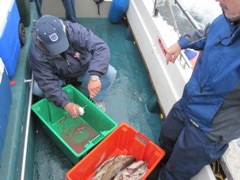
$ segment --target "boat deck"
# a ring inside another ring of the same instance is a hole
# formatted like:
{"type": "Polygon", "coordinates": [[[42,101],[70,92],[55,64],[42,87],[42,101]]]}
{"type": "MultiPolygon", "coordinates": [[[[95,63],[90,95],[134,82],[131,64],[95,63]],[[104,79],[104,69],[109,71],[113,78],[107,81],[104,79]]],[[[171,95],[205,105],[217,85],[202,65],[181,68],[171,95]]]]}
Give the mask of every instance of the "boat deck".
{"type": "MultiPolygon", "coordinates": [[[[162,121],[160,118],[160,114],[156,107],[153,107],[155,95],[149,78],[140,54],[125,20],[118,24],[112,24],[105,18],[81,18],[78,22],[90,29],[97,35],[103,39],[109,46],[111,51],[111,65],[115,67],[118,73],[115,81],[105,101],[107,110],[106,112],[113,120],[119,124],[122,122],[126,122],[134,128],[139,131],[156,144],[158,139],[162,121]]],[[[57,180],[64,179],[66,172],[70,170],[74,165],[68,159],[46,135],[39,124],[38,126],[38,118],[34,117],[33,121],[37,122],[36,131],[36,139],[34,163],[34,179],[55,179],[57,180]]],[[[156,180],[157,173],[152,172],[151,177],[156,180]]]]}
{"type": "MultiPolygon", "coordinates": [[[[164,58],[161,54],[161,50],[157,40],[163,35],[166,37],[164,32],[158,30],[167,26],[158,18],[152,18],[152,1],[144,1],[132,0],[128,17],[135,36],[139,43],[137,46],[126,21],[116,24],[111,24],[106,18],[102,18],[110,6],[110,2],[104,2],[101,8],[101,18],[80,18],[78,22],[89,28],[109,45],[111,52],[111,64],[116,68],[118,72],[116,80],[106,99],[107,114],[117,123],[126,122],[134,128],[139,131],[152,141],[157,144],[162,121],[154,90],[147,70],[146,70],[144,62],[148,65],[149,72],[157,72],[152,78],[156,91],[161,90],[161,95],[158,91],[158,96],[163,102],[165,114],[178,96],[177,89],[180,93],[185,81],[185,75],[181,79],[175,78],[177,74],[184,75],[186,70],[182,70],[179,66],[166,66],[158,60],[164,58]],[[176,88],[171,87],[170,84],[176,84],[176,88]],[[168,91],[168,97],[164,94],[168,91]],[[146,26],[148,31],[144,31],[146,26]],[[140,44],[145,46],[144,49],[140,44]],[[141,48],[142,54],[139,51],[141,48]],[[145,61],[141,58],[144,57],[145,61]]],[[[29,122],[29,130],[27,138],[24,137],[28,123],[27,112],[27,103],[29,99],[29,84],[24,81],[31,78],[30,63],[28,52],[31,40],[31,30],[33,26],[33,21],[31,21],[30,26],[26,27],[27,42],[21,49],[20,55],[16,71],[14,76],[11,80],[17,81],[11,88],[13,97],[11,106],[3,152],[0,164],[0,171],[1,179],[12,180],[19,179],[30,180],[34,179],[43,180],[41,179],[58,180],[65,179],[65,174],[74,166],[71,162],[55,144],[50,139],[41,128],[39,120],[33,112],[29,122]],[[26,161],[25,176],[20,178],[22,171],[23,160],[26,161]],[[26,139],[27,139],[27,154],[26,158],[23,157],[26,139]]],[[[90,9],[97,13],[95,3],[86,0],[76,2],[80,10],[78,13],[79,17],[86,17],[80,15],[96,15],[90,9]],[[86,4],[90,7],[84,8],[86,4]]],[[[60,11],[62,15],[54,14],[63,18],[63,8],[57,0],[46,0],[45,3],[46,12],[60,11]]],[[[207,166],[203,173],[199,173],[195,179],[212,179],[213,174],[211,168],[207,166]]],[[[37,15],[34,3],[30,3],[30,19],[37,19],[37,15]]],[[[157,179],[159,167],[156,167],[148,179],[157,179]]],[[[160,13],[165,13],[164,19],[168,20],[170,17],[168,9],[164,6],[160,13]]],[[[184,30],[187,28],[183,22],[179,28],[184,30]]],[[[33,97],[33,103],[37,101],[37,97],[33,97]]],[[[173,38],[165,38],[169,41],[173,38]]],[[[167,40],[165,44],[167,48],[168,42],[167,40]]]]}
{"type": "MultiPolygon", "coordinates": [[[[28,125],[27,104],[31,96],[29,96],[30,86],[27,80],[31,79],[30,62],[28,53],[31,41],[31,30],[34,24],[33,19],[37,19],[37,14],[35,9],[34,2],[29,5],[31,9],[30,14],[31,24],[25,28],[26,34],[26,43],[21,49],[17,66],[15,73],[11,80],[17,83],[11,87],[12,95],[12,103],[10,111],[5,141],[0,166],[0,173],[2,178],[7,180],[22,179],[26,180],[30,179],[39,180],[58,180],[65,179],[66,173],[74,166],[71,162],[46,134],[41,127],[39,118],[32,112],[29,124],[29,131],[25,131],[28,125]],[[24,157],[24,151],[25,141],[27,145],[26,157],[24,157]],[[25,160],[25,171],[21,171],[25,160]],[[25,132],[29,135],[25,138],[25,132]]],[[[80,18],[79,23],[91,29],[94,33],[100,37],[109,45],[111,52],[111,65],[115,67],[118,72],[116,79],[105,101],[108,115],[118,124],[122,122],[126,122],[144,135],[153,142],[157,144],[162,121],[159,108],[156,104],[157,100],[140,53],[126,21],[116,24],[110,23],[107,18],[80,18]]],[[[158,172],[157,167],[148,178],[150,179],[156,179],[158,172]]],[[[38,98],[33,96],[32,103],[38,102],[38,98]]]]}

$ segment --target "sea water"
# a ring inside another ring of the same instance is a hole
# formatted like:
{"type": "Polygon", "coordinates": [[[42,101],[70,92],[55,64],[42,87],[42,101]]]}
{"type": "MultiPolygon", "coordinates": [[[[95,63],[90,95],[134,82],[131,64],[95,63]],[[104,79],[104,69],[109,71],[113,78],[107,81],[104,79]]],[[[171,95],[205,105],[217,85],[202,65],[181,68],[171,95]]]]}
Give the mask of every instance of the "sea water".
{"type": "Polygon", "coordinates": [[[179,0],[179,2],[183,5],[186,10],[188,10],[193,17],[198,19],[204,24],[211,23],[213,19],[214,19],[219,15],[222,13],[219,3],[214,0],[179,0]]]}
{"type": "MultiPolygon", "coordinates": [[[[200,27],[204,27],[206,24],[210,23],[218,16],[222,13],[222,11],[219,5],[219,3],[214,0],[178,0],[178,3],[181,5],[185,12],[189,13],[200,27]]],[[[181,35],[191,32],[195,29],[194,27],[187,18],[183,12],[174,0],[157,0],[157,9],[158,9],[161,16],[167,23],[175,29],[179,29],[178,30],[181,35]],[[176,26],[177,24],[177,27],[173,27],[176,26]]]]}

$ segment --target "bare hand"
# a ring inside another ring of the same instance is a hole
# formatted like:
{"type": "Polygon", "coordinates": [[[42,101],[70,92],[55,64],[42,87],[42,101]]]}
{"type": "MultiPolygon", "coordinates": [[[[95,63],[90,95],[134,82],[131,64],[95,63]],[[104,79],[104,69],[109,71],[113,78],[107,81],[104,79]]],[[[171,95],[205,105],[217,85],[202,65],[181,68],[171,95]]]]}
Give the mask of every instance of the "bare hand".
{"type": "Polygon", "coordinates": [[[179,55],[181,52],[181,48],[179,44],[178,43],[177,41],[175,44],[174,44],[169,48],[168,48],[166,56],[166,63],[169,64],[169,62],[174,63],[176,59],[179,55]]]}
{"type": "Polygon", "coordinates": [[[78,111],[77,112],[78,105],[73,103],[69,103],[63,108],[74,118],[75,118],[79,116],[78,111]]]}
{"type": "Polygon", "coordinates": [[[91,98],[93,98],[100,92],[101,88],[101,81],[99,80],[90,80],[88,84],[88,89],[90,97],[91,98]]]}

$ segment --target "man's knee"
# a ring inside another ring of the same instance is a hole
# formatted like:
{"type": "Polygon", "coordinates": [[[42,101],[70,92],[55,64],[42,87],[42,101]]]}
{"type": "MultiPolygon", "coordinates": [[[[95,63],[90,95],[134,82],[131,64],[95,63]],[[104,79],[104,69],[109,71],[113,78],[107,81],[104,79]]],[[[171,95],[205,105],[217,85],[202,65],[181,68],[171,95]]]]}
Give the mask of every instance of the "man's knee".
{"type": "Polygon", "coordinates": [[[112,83],[116,78],[117,71],[113,66],[109,66],[108,71],[108,73],[107,73],[112,83]]]}
{"type": "Polygon", "coordinates": [[[44,93],[43,92],[39,87],[36,81],[34,81],[33,86],[33,94],[40,97],[44,97],[44,93]]]}

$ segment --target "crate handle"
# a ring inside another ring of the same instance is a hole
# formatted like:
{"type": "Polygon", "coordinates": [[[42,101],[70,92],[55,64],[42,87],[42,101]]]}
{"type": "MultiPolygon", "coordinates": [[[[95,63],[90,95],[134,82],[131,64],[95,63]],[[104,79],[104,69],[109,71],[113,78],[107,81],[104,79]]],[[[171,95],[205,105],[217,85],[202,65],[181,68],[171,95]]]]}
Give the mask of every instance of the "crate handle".
{"type": "Polygon", "coordinates": [[[94,145],[100,142],[104,137],[105,136],[101,133],[97,136],[91,141],[94,145]]]}
{"type": "Polygon", "coordinates": [[[150,140],[141,133],[139,131],[136,135],[136,139],[137,139],[143,143],[145,145],[147,145],[148,144],[150,140]]]}

